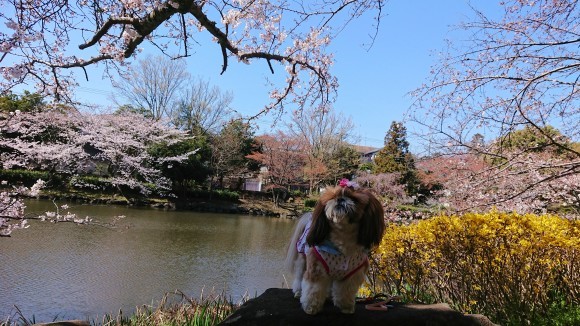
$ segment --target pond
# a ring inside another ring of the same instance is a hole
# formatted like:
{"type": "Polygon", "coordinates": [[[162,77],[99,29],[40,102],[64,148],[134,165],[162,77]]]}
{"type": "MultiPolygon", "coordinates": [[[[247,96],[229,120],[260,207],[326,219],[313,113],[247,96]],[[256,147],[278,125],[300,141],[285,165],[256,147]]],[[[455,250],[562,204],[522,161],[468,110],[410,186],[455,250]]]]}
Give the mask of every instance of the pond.
{"type": "MultiPolygon", "coordinates": [[[[80,217],[90,216],[101,222],[109,222],[116,216],[125,216],[114,229],[97,226],[76,225],[71,223],[50,223],[33,221],[28,229],[14,231],[11,238],[0,238],[0,323],[20,309],[26,318],[34,318],[38,322],[67,319],[81,319],[98,320],[105,314],[117,314],[121,308],[125,315],[133,312],[136,306],[155,304],[168,292],[181,291],[190,297],[199,298],[202,293],[223,293],[235,302],[245,295],[254,297],[271,287],[288,287],[286,279],[291,282],[283,267],[286,247],[296,221],[258,216],[225,215],[182,211],[169,211],[119,206],[70,205],[69,211],[80,217]]],[[[26,201],[27,214],[56,210],[52,201],[26,201]]]]}

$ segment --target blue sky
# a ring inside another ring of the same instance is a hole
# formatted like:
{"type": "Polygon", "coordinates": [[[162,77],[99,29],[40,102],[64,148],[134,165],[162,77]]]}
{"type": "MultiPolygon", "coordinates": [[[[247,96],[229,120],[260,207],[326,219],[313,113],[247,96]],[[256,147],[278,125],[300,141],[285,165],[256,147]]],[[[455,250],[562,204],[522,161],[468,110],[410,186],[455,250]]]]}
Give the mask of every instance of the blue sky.
{"type": "MultiPolygon", "coordinates": [[[[437,53],[444,49],[444,39],[450,39],[454,42],[462,42],[461,34],[453,30],[453,26],[468,19],[473,13],[467,0],[418,0],[414,1],[392,0],[386,6],[378,35],[372,47],[368,50],[369,34],[373,32],[370,19],[359,19],[347,27],[334,41],[330,49],[335,53],[335,63],[332,71],[339,79],[340,86],[334,109],[351,118],[355,126],[354,133],[360,145],[382,147],[384,136],[393,120],[401,121],[413,100],[407,94],[427,80],[430,68],[437,60],[437,53]]],[[[230,66],[224,75],[220,75],[222,63],[218,45],[202,38],[195,54],[188,61],[189,72],[195,77],[204,79],[217,86],[223,91],[230,91],[234,94],[233,108],[245,115],[254,114],[269,102],[268,91],[264,77],[272,76],[266,62],[258,61],[248,65],[230,61],[230,66]]],[[[106,106],[110,104],[109,95],[112,91],[109,80],[101,80],[100,72],[89,72],[90,82],[82,82],[76,93],[78,100],[106,106]]],[[[498,1],[472,1],[471,5],[493,15],[502,12],[498,1]]],[[[258,122],[258,134],[270,132],[274,116],[264,116],[258,122]]],[[[278,68],[274,74],[285,78],[283,69],[278,68]]],[[[279,123],[275,128],[282,127],[279,123]]]]}

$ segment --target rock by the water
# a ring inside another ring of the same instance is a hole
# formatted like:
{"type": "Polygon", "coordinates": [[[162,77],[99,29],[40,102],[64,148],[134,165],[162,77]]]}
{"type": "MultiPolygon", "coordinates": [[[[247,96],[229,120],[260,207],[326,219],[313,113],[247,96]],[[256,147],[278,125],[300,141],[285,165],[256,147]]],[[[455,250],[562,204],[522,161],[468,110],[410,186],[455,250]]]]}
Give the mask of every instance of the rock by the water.
{"type": "Polygon", "coordinates": [[[90,326],[90,322],[83,320],[68,320],[66,321],[60,321],[45,323],[40,323],[34,324],[31,326],[90,326]]]}
{"type": "Polygon", "coordinates": [[[268,289],[262,295],[247,302],[220,324],[224,326],[234,325],[239,326],[306,326],[311,325],[315,326],[332,325],[343,326],[403,325],[410,326],[417,325],[434,326],[441,325],[490,326],[494,325],[487,317],[479,315],[465,315],[452,309],[446,304],[439,304],[427,305],[394,303],[392,307],[385,311],[373,311],[365,309],[365,304],[357,304],[355,313],[351,315],[343,314],[328,301],[324,307],[323,311],[316,315],[312,316],[303,312],[298,299],[294,298],[290,289],[268,289]]]}

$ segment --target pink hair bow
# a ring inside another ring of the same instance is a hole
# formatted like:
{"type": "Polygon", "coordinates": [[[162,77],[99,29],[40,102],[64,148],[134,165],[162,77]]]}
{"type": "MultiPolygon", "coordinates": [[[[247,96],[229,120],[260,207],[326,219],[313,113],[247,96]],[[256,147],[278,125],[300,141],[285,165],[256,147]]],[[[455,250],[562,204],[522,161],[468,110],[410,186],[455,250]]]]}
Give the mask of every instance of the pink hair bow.
{"type": "Polygon", "coordinates": [[[358,183],[349,180],[345,178],[344,178],[339,181],[339,186],[344,188],[347,187],[357,190],[359,187],[358,183]]]}

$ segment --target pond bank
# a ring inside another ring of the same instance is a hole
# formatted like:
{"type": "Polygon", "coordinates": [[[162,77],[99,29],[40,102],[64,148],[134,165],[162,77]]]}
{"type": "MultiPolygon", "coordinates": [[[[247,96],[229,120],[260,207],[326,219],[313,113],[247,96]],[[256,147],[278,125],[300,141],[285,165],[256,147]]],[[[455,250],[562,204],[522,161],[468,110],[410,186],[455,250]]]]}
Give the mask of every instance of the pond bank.
{"type": "Polygon", "coordinates": [[[197,212],[229,214],[252,215],[295,219],[303,214],[304,208],[302,200],[291,200],[285,203],[275,205],[269,197],[262,194],[251,194],[243,193],[238,201],[216,200],[212,200],[200,198],[194,198],[184,201],[172,201],[156,198],[143,200],[138,202],[131,201],[122,196],[88,196],[82,193],[66,193],[46,192],[41,194],[38,198],[47,200],[66,201],[81,203],[100,205],[114,205],[137,206],[150,207],[158,209],[175,210],[189,210],[197,212]]]}

